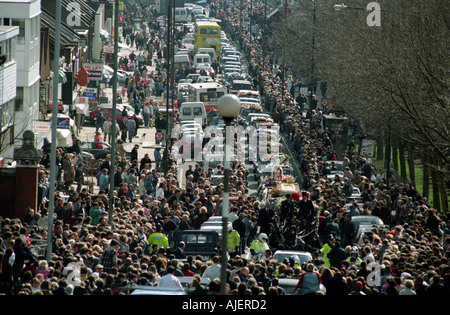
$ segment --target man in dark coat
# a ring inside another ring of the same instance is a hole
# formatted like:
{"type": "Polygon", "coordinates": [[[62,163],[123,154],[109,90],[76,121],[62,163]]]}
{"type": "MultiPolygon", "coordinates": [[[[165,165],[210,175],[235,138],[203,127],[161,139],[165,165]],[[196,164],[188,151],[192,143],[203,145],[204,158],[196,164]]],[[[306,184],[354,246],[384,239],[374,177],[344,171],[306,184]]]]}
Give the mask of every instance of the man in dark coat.
{"type": "Polygon", "coordinates": [[[185,250],[184,252],[185,244],[183,241],[180,241],[178,245],[177,249],[174,250],[174,252],[175,258],[180,259],[185,259],[186,257],[185,250]]]}
{"type": "Polygon", "coordinates": [[[314,206],[312,201],[307,197],[307,194],[304,190],[302,193],[302,198],[298,203],[298,207],[299,211],[297,216],[299,220],[306,220],[311,219],[314,215],[314,206]]]}
{"type": "Polygon", "coordinates": [[[339,240],[335,240],[334,246],[332,247],[331,251],[327,254],[330,264],[331,267],[334,267],[340,270],[342,266],[342,261],[343,261],[349,256],[341,246],[341,242],[339,240]]]}
{"type": "Polygon", "coordinates": [[[271,231],[270,224],[274,222],[275,211],[270,207],[270,203],[268,202],[267,201],[265,207],[260,210],[258,218],[258,225],[260,225],[260,233],[265,233],[269,235],[271,231]]]}
{"type": "Polygon", "coordinates": [[[246,242],[245,238],[246,234],[246,226],[244,222],[245,214],[242,212],[241,212],[238,217],[238,219],[233,222],[232,225],[233,229],[237,231],[240,237],[240,250],[239,254],[242,254],[244,251],[246,242]]]}
{"type": "Polygon", "coordinates": [[[343,246],[352,245],[353,238],[356,232],[356,228],[355,223],[351,220],[351,216],[347,211],[344,215],[344,223],[342,227],[342,235],[341,237],[343,246]]]}
{"type": "Polygon", "coordinates": [[[292,218],[294,213],[294,205],[292,200],[292,196],[289,194],[287,195],[286,196],[286,200],[285,200],[281,202],[280,213],[280,221],[283,222],[288,218],[292,218]]]}

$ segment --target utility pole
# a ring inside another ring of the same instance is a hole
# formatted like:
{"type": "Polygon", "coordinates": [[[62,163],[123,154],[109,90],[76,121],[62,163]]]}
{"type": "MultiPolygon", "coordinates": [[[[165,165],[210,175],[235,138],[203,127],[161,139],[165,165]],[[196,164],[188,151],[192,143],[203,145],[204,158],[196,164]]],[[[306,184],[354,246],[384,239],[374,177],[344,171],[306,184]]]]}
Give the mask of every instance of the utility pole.
{"type": "Polygon", "coordinates": [[[60,47],[61,27],[61,0],[56,0],[55,13],[55,35],[53,69],[53,102],[52,111],[51,134],[52,141],[51,145],[50,168],[50,176],[49,199],[48,222],[47,241],[46,260],[49,261],[52,259],[52,248],[53,240],[52,242],[53,230],[53,220],[55,205],[55,191],[57,170],[56,159],[57,129],[58,101],[59,70],[60,47]]]}
{"type": "Polygon", "coordinates": [[[169,60],[171,60],[172,51],[171,47],[172,43],[172,37],[171,33],[173,25],[172,16],[172,0],[169,0],[168,5],[168,14],[167,35],[166,33],[167,40],[167,44],[166,69],[167,73],[166,78],[166,125],[165,144],[165,148],[163,154],[163,172],[165,176],[168,172],[169,166],[168,164],[169,160],[169,151],[168,144],[170,128],[170,122],[169,116],[170,118],[169,110],[170,98],[169,100],[170,95],[171,79],[171,69],[170,64],[173,63],[169,60]]]}
{"type": "Polygon", "coordinates": [[[314,77],[315,65],[315,34],[316,12],[316,5],[314,0],[312,0],[314,6],[313,9],[313,13],[312,34],[312,51],[311,70],[310,87],[309,96],[309,100],[310,122],[310,136],[312,136],[313,120],[312,106],[313,102],[313,93],[315,89],[315,81],[314,77]]]}
{"type": "Polygon", "coordinates": [[[109,174],[110,183],[109,196],[109,223],[112,227],[112,219],[114,208],[114,175],[115,171],[116,149],[116,135],[117,131],[116,124],[117,93],[117,88],[118,78],[117,74],[118,62],[118,44],[119,22],[119,0],[115,0],[114,11],[114,58],[113,67],[114,71],[113,78],[113,101],[112,103],[113,107],[112,111],[111,142],[111,162],[109,174]]]}
{"type": "Polygon", "coordinates": [[[170,75],[171,85],[171,89],[172,93],[171,98],[172,111],[170,120],[172,121],[174,112],[174,88],[175,80],[174,82],[175,77],[174,76],[175,70],[174,66],[175,44],[175,28],[176,30],[175,23],[175,9],[176,3],[175,5],[175,0],[173,0],[172,13],[173,24],[172,31],[171,52],[171,65],[170,69],[171,69],[170,75]]]}

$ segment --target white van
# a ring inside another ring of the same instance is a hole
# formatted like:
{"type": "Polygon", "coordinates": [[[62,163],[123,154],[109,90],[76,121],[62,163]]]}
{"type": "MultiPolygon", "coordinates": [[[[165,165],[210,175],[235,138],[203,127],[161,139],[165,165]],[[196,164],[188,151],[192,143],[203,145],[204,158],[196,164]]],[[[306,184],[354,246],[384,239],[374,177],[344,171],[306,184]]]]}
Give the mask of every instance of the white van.
{"type": "Polygon", "coordinates": [[[197,54],[206,54],[210,55],[211,59],[212,62],[216,61],[217,57],[216,55],[215,48],[212,48],[202,47],[198,49],[197,54]]]}
{"type": "Polygon", "coordinates": [[[200,64],[209,63],[207,64],[211,65],[211,56],[208,54],[198,54],[198,53],[194,56],[193,61],[193,65],[195,68],[199,66],[200,64]]]}
{"type": "Polygon", "coordinates": [[[176,24],[186,24],[188,21],[188,14],[189,16],[187,9],[184,7],[176,7],[175,10],[175,14],[174,19],[176,24]]]}
{"type": "Polygon", "coordinates": [[[189,68],[191,66],[191,62],[188,55],[186,54],[178,54],[174,56],[174,68],[177,69],[181,68],[181,67],[183,64],[185,68],[189,68]]]}
{"type": "Polygon", "coordinates": [[[206,126],[207,122],[207,116],[205,107],[203,102],[184,102],[183,104],[182,102],[179,112],[181,121],[189,120],[191,121],[193,120],[197,122],[202,126],[206,126]]]}

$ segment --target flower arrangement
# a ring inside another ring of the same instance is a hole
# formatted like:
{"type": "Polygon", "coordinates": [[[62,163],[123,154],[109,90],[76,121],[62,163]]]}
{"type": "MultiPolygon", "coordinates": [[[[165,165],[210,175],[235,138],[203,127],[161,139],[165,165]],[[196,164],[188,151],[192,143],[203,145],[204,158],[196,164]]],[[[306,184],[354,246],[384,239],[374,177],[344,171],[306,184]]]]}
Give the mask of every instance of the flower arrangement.
{"type": "Polygon", "coordinates": [[[274,178],[269,175],[268,174],[265,178],[265,185],[268,186],[274,185],[275,183],[274,178]]]}
{"type": "Polygon", "coordinates": [[[250,109],[258,110],[262,110],[262,109],[261,105],[248,103],[242,103],[241,107],[243,108],[250,109]]]}
{"type": "Polygon", "coordinates": [[[295,182],[293,177],[290,175],[285,175],[287,176],[283,176],[282,181],[284,183],[289,183],[293,184],[295,182]]]}
{"type": "Polygon", "coordinates": [[[269,192],[270,194],[275,195],[280,194],[281,192],[281,190],[276,186],[272,188],[271,188],[269,192]]]}
{"type": "Polygon", "coordinates": [[[253,116],[252,121],[258,121],[273,122],[273,119],[269,117],[265,116],[257,116],[255,117],[254,118],[253,116]]]}
{"type": "Polygon", "coordinates": [[[255,91],[243,91],[245,92],[240,92],[240,96],[249,96],[247,95],[259,96],[259,92],[255,91]]]}

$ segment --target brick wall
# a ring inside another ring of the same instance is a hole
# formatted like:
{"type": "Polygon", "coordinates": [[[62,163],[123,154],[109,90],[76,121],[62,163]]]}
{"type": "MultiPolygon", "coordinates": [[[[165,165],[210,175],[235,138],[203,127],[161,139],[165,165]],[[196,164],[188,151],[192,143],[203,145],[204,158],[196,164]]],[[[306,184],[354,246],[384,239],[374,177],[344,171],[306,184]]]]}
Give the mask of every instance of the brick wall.
{"type": "Polygon", "coordinates": [[[7,218],[14,218],[15,196],[16,169],[12,168],[0,168],[0,216],[7,218]]]}
{"type": "Polygon", "coordinates": [[[37,208],[38,179],[38,175],[37,168],[22,168],[18,167],[16,170],[15,207],[15,215],[17,218],[24,219],[26,216],[26,210],[28,206],[36,210],[37,208]]]}

